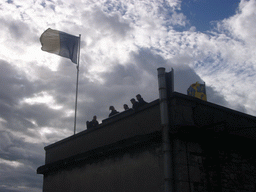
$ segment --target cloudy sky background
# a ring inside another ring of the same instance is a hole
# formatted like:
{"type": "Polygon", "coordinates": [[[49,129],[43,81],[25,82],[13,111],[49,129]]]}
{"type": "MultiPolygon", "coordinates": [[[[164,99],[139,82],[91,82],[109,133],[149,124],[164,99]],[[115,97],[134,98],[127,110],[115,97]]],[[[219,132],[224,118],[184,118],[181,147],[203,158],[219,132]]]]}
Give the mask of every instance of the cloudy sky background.
{"type": "Polygon", "coordinates": [[[206,83],[208,101],[252,115],[256,116],[256,92],[255,88],[256,82],[256,0],[218,0],[214,1],[196,0],[185,1],[177,0],[64,0],[9,0],[0,2],[0,145],[0,191],[8,192],[15,191],[42,191],[43,176],[36,174],[36,168],[44,164],[44,146],[48,145],[73,134],[76,80],[76,65],[69,60],[56,55],[41,51],[40,36],[48,27],[78,36],[81,34],[81,45],[77,126],[77,133],[86,130],[85,122],[92,119],[93,115],[97,115],[100,122],[109,116],[109,105],[114,105],[118,111],[123,111],[122,105],[126,103],[131,106],[130,99],[139,93],[149,102],[158,98],[157,67],[165,67],[167,72],[174,68],[175,78],[175,91],[185,94],[188,87],[197,81],[206,83]]]}

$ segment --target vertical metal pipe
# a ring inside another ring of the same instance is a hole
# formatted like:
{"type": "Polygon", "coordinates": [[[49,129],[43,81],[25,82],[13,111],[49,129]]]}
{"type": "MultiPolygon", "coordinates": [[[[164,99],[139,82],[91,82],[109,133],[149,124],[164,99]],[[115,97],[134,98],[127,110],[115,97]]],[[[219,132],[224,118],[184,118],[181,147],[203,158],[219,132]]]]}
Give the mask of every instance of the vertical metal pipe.
{"type": "Polygon", "coordinates": [[[165,192],[169,192],[173,191],[172,188],[171,182],[172,170],[172,164],[170,152],[171,148],[170,146],[169,129],[169,124],[167,96],[166,83],[165,72],[165,68],[158,68],[158,78],[159,92],[160,110],[161,118],[162,132],[163,144],[164,172],[164,190],[165,192]]]}

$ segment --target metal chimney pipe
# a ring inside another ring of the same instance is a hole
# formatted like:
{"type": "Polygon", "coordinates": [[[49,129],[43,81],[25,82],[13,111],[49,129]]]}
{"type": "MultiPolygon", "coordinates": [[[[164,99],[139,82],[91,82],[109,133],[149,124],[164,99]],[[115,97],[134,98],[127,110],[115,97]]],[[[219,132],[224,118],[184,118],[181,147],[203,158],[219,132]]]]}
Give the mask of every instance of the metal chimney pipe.
{"type": "Polygon", "coordinates": [[[169,134],[169,124],[167,96],[166,82],[165,73],[165,68],[158,68],[158,78],[159,92],[160,112],[161,116],[162,134],[163,144],[164,172],[164,191],[167,192],[171,192],[173,191],[171,183],[172,169],[171,152],[171,148],[169,134]]]}

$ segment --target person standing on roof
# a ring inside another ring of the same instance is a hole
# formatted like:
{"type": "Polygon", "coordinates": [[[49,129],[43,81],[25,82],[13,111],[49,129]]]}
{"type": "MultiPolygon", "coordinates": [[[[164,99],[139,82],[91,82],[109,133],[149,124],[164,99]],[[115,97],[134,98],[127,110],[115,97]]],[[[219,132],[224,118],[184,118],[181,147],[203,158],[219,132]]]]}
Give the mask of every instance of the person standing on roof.
{"type": "Polygon", "coordinates": [[[123,105],[124,109],[125,110],[129,110],[129,108],[127,104],[125,104],[123,105]]]}
{"type": "Polygon", "coordinates": [[[94,115],[92,121],[89,122],[89,121],[86,122],[87,126],[87,129],[94,128],[92,127],[97,127],[99,123],[98,124],[97,118],[96,114],[95,117],[94,115]]]}
{"type": "Polygon", "coordinates": [[[148,103],[145,101],[144,100],[139,93],[138,95],[137,93],[136,97],[139,104],[139,108],[140,107],[148,103]]]}
{"type": "Polygon", "coordinates": [[[119,112],[115,110],[114,106],[110,106],[109,109],[110,111],[111,109],[111,114],[110,112],[109,117],[113,116],[114,115],[119,113],[119,112]]]}
{"type": "Polygon", "coordinates": [[[137,110],[139,106],[139,103],[133,98],[130,100],[132,104],[132,108],[135,110],[137,110]]]}

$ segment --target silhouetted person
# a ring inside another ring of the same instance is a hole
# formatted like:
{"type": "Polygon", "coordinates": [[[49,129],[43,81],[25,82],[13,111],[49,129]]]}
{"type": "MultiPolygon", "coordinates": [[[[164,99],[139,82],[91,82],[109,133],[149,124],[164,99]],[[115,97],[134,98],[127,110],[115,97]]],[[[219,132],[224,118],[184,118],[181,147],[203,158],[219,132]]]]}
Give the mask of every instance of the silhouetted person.
{"type": "Polygon", "coordinates": [[[97,126],[98,125],[97,116],[93,116],[92,122],[91,120],[90,122],[88,121],[86,122],[87,126],[87,129],[93,128],[97,126]]]}
{"type": "Polygon", "coordinates": [[[129,110],[129,108],[127,104],[125,104],[123,105],[124,109],[125,110],[129,110]]]}
{"type": "Polygon", "coordinates": [[[138,94],[137,96],[136,94],[137,101],[138,99],[139,107],[140,107],[148,103],[146,102],[145,102],[143,98],[142,98],[140,94],[138,94]]]}
{"type": "Polygon", "coordinates": [[[110,111],[111,109],[111,114],[110,112],[109,117],[119,113],[119,112],[115,110],[114,106],[110,106],[109,109],[110,111]]]}
{"type": "Polygon", "coordinates": [[[139,106],[139,103],[133,98],[130,100],[132,104],[132,108],[135,110],[137,110],[139,106]]]}

